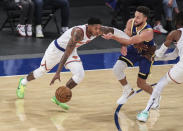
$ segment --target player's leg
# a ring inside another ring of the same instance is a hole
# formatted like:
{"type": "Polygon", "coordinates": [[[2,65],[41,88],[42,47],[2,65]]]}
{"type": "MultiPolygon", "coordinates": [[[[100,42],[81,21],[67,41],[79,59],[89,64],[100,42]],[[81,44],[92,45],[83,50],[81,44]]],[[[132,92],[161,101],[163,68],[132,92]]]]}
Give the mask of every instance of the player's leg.
{"type": "Polygon", "coordinates": [[[74,62],[74,61],[66,65],[66,69],[67,67],[71,72],[73,76],[72,76],[66,84],[66,88],[67,87],[71,89],[78,85],[83,79],[85,75],[85,73],[83,67],[82,62],[76,62],[78,61],[74,62]]]}
{"type": "Polygon", "coordinates": [[[16,93],[17,93],[17,97],[20,98],[24,98],[24,90],[28,82],[39,78],[48,72],[60,61],[61,57],[63,54],[63,52],[62,52],[56,48],[53,42],[52,42],[46,51],[44,57],[43,55],[43,59],[42,59],[40,67],[35,70],[27,75],[25,78],[21,78],[19,82],[19,83],[16,93]]]}
{"type": "MultiPolygon", "coordinates": [[[[145,58],[146,57],[141,57],[139,61],[139,71],[137,81],[137,86],[145,91],[150,94],[152,94],[153,90],[152,86],[150,86],[147,82],[146,84],[146,80],[150,72],[150,67],[151,69],[152,62],[145,58]]],[[[160,97],[158,98],[157,98],[152,106],[153,109],[155,109],[159,108],[160,104],[159,105],[160,101],[160,97]]]]}
{"type": "Polygon", "coordinates": [[[146,83],[146,79],[147,79],[150,72],[150,67],[151,69],[152,62],[147,59],[144,57],[140,57],[139,64],[139,71],[137,81],[137,86],[145,91],[150,94],[152,94],[153,89],[150,85],[146,83]]]}
{"type": "Polygon", "coordinates": [[[152,107],[156,101],[157,97],[158,99],[160,95],[165,86],[166,86],[170,83],[173,82],[178,84],[183,82],[183,71],[182,67],[183,63],[181,62],[180,62],[175,65],[174,66],[164,77],[162,77],[155,87],[149,100],[145,109],[137,115],[137,119],[141,121],[147,121],[149,114],[149,112],[152,107]]]}
{"type": "Polygon", "coordinates": [[[167,75],[163,76],[165,77],[162,77],[155,87],[150,98],[146,107],[145,110],[144,110],[141,112],[137,114],[137,120],[145,122],[147,121],[149,114],[149,112],[152,107],[156,101],[158,99],[159,99],[161,93],[164,87],[171,81],[167,75]]]}
{"type": "Polygon", "coordinates": [[[133,63],[137,62],[136,61],[136,57],[134,52],[135,52],[134,48],[132,46],[130,47],[129,47],[127,51],[127,55],[125,56],[123,56],[123,55],[119,57],[119,58],[115,64],[113,68],[113,71],[118,80],[122,86],[123,87],[123,91],[122,95],[117,101],[118,104],[123,104],[127,101],[128,97],[132,95],[134,92],[132,87],[131,89],[130,83],[129,85],[126,79],[126,75],[124,74],[124,70],[129,66],[133,66],[133,63]]]}

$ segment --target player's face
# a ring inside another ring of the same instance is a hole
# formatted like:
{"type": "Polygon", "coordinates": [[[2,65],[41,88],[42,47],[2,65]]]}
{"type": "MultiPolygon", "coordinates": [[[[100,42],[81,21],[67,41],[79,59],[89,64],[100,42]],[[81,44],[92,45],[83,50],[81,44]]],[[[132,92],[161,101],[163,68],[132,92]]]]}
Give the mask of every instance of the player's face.
{"type": "Polygon", "coordinates": [[[93,36],[98,36],[100,34],[100,30],[101,26],[100,24],[96,24],[91,26],[91,31],[93,36]]]}
{"type": "Polygon", "coordinates": [[[137,11],[135,13],[134,21],[134,25],[138,27],[139,26],[140,26],[146,22],[147,18],[147,17],[143,15],[144,14],[137,11]]]}

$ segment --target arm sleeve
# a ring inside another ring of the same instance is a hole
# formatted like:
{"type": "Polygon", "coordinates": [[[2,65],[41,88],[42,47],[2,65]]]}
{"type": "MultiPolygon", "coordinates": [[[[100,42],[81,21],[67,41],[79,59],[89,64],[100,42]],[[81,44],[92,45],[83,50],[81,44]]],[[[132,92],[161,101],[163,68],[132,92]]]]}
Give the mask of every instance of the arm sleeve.
{"type": "Polygon", "coordinates": [[[114,36],[121,38],[130,39],[130,37],[124,32],[115,28],[114,29],[114,36]]]}

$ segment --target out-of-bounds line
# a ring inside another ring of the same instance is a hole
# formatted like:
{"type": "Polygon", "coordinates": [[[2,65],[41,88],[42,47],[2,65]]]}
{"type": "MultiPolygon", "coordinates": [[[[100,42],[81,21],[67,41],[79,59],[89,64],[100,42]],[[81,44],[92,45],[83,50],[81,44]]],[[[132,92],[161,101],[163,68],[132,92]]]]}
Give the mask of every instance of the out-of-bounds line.
{"type": "MultiPolygon", "coordinates": [[[[119,123],[119,121],[118,117],[119,119],[118,115],[120,110],[124,104],[119,104],[115,111],[114,115],[114,119],[116,127],[118,130],[118,131],[122,131],[122,130],[119,123]]],[[[139,93],[144,90],[140,89],[136,91],[135,90],[135,94],[139,93]]],[[[158,83],[153,83],[155,84],[151,84],[151,86],[154,86],[158,83]]],[[[133,94],[133,96],[134,96],[134,95],[133,94]]]]}

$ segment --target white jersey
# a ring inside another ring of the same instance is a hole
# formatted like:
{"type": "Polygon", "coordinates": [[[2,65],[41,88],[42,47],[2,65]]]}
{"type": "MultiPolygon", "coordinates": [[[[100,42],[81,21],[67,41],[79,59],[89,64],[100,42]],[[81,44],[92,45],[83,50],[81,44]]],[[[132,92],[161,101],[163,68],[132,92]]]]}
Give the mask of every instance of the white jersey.
{"type": "Polygon", "coordinates": [[[178,53],[181,61],[182,59],[183,61],[183,28],[181,28],[177,30],[180,30],[182,32],[181,36],[178,41],[176,47],[177,45],[177,47],[179,51],[179,53],[178,53]]]}
{"type": "Polygon", "coordinates": [[[64,33],[64,34],[60,36],[57,40],[59,46],[65,49],[66,49],[68,43],[71,37],[71,33],[73,28],[80,28],[83,32],[84,36],[82,41],[81,41],[76,44],[76,48],[77,48],[85,44],[86,44],[95,38],[97,37],[91,36],[89,39],[86,33],[86,29],[87,25],[78,25],[80,26],[76,26],[71,28],[65,32],[64,33]]]}

